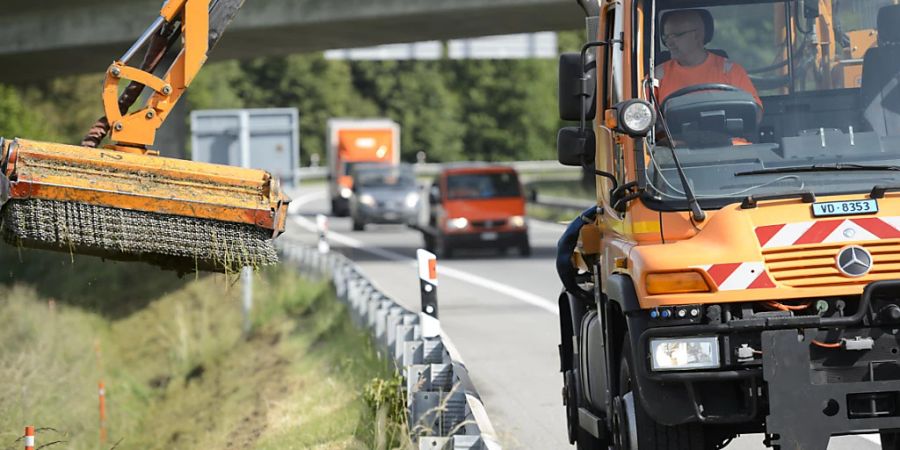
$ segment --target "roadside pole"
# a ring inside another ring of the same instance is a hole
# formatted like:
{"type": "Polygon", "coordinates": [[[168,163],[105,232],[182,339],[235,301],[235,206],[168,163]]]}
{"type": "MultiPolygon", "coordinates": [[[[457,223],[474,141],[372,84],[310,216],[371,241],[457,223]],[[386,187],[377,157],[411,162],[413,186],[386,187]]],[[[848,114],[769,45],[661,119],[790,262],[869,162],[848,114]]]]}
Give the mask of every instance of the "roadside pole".
{"type": "MultiPolygon", "coordinates": [[[[248,336],[251,328],[251,315],[253,304],[253,267],[244,265],[241,269],[242,295],[242,310],[243,322],[242,331],[244,336],[248,336]]],[[[239,137],[240,155],[241,167],[250,168],[251,163],[250,148],[249,113],[245,110],[240,112],[239,119],[239,137]]]]}
{"type": "Polygon", "coordinates": [[[34,426],[26,426],[25,431],[24,441],[25,445],[25,450],[34,450],[35,441],[34,430],[34,426]]]}
{"type": "Polygon", "coordinates": [[[324,254],[330,252],[330,245],[327,240],[328,224],[328,217],[323,214],[316,214],[316,223],[318,238],[317,247],[319,252],[324,254]]]}
{"type": "Polygon", "coordinates": [[[434,338],[439,336],[441,331],[438,315],[437,290],[437,277],[436,256],[428,251],[421,249],[417,249],[417,255],[420,283],[421,304],[420,321],[422,328],[422,338],[434,338]]]}

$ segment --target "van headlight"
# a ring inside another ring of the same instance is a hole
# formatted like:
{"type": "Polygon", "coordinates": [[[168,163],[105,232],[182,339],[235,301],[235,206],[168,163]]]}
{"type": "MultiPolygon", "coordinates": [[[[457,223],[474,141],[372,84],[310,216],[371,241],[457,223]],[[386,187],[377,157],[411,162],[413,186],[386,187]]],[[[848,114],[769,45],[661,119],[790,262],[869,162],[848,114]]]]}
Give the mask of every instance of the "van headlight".
{"type": "Polygon", "coordinates": [[[468,220],[464,217],[458,217],[460,218],[455,218],[447,220],[447,227],[452,230],[460,230],[465,229],[468,225],[468,220]]]}
{"type": "Polygon", "coordinates": [[[525,227],[525,219],[523,216],[519,215],[514,215],[516,216],[511,216],[508,221],[509,225],[512,227],[517,228],[521,228],[525,227]]]}
{"type": "Polygon", "coordinates": [[[710,337],[670,338],[654,338],[650,340],[651,368],[655,371],[686,370],[716,368],[720,368],[719,346],[718,337],[710,337]]]}
{"type": "Polygon", "coordinates": [[[407,208],[412,208],[416,206],[419,201],[420,195],[416,192],[411,192],[406,195],[405,200],[405,204],[407,208]]]}
{"type": "Polygon", "coordinates": [[[342,187],[339,193],[341,198],[348,199],[352,196],[352,191],[351,189],[346,187],[342,187]]]}
{"type": "Polygon", "coordinates": [[[369,194],[363,194],[359,196],[359,202],[364,205],[367,206],[371,207],[375,205],[375,200],[373,196],[369,194]]]}

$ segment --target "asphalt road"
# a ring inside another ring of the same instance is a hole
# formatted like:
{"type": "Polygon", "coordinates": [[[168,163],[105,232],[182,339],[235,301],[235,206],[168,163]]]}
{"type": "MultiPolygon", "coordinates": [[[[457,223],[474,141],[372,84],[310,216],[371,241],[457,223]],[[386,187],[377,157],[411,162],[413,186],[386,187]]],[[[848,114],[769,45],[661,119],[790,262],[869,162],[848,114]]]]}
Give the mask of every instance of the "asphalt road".
{"type": "MultiPolygon", "coordinates": [[[[560,287],[553,263],[555,244],[563,229],[561,225],[536,221],[530,221],[530,236],[533,252],[531,257],[523,258],[517,255],[501,255],[489,249],[455,253],[453,260],[438,260],[438,283],[439,310],[442,327],[462,356],[504,448],[513,449],[569,449],[561,393],[562,380],[559,372],[557,346],[559,342],[557,299],[560,287]]],[[[352,232],[349,219],[332,217],[329,221],[330,242],[333,250],[342,252],[355,261],[364,273],[389,296],[413,311],[419,310],[418,276],[415,265],[415,251],[424,245],[420,233],[401,226],[368,226],[365,231],[352,232]]],[[[325,186],[311,186],[294,190],[288,232],[281,238],[314,244],[316,237],[310,230],[316,213],[328,214],[325,186]]],[[[834,450],[867,450],[880,448],[877,436],[849,436],[832,439],[828,448],[834,450]]],[[[741,436],[728,446],[729,450],[763,449],[762,435],[741,436]]]]}

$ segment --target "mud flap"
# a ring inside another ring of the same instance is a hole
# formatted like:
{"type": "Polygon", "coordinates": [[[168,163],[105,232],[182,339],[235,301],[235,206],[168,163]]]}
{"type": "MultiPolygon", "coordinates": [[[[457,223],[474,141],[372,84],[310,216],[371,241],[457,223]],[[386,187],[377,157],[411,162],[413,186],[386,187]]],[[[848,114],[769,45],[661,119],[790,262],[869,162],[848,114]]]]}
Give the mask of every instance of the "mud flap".
{"type": "Polygon", "coordinates": [[[811,332],[805,338],[795,329],[762,331],[763,377],[768,386],[769,412],[766,421],[766,429],[771,438],[770,444],[784,450],[807,449],[826,449],[831,434],[843,434],[868,430],[900,428],[900,417],[896,400],[887,405],[880,403],[880,399],[900,396],[900,380],[845,382],[814,384],[809,349],[811,332]],[[864,406],[870,402],[871,409],[864,406]]]}

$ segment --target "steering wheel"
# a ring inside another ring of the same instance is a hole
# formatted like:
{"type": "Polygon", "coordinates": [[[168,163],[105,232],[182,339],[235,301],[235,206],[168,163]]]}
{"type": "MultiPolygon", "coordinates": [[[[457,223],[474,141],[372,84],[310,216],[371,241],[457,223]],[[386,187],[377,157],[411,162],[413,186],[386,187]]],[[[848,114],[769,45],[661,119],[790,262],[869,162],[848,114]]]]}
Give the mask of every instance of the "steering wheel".
{"type": "Polygon", "coordinates": [[[700,91],[713,90],[719,91],[742,92],[746,92],[732,85],[721,83],[702,83],[685,87],[675,91],[667,96],[662,105],[662,109],[665,110],[665,104],[672,100],[672,99],[700,91]]]}

